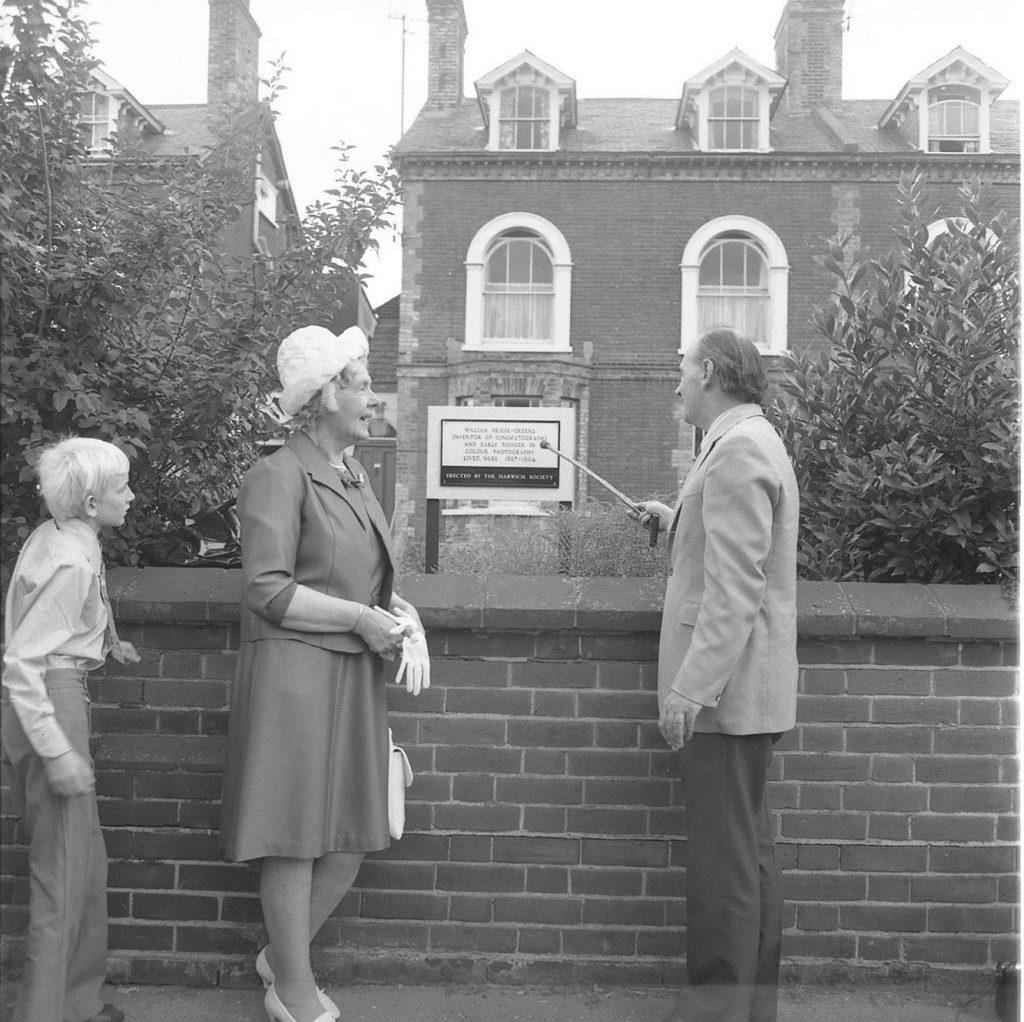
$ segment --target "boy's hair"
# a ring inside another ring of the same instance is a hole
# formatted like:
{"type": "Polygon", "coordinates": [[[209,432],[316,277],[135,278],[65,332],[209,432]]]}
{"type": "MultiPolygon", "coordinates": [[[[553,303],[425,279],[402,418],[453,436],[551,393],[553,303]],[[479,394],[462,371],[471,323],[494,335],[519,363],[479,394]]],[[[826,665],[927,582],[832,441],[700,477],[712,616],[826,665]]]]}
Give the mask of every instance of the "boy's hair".
{"type": "Polygon", "coordinates": [[[76,517],[82,511],[86,498],[91,494],[99,496],[108,489],[114,476],[130,471],[130,463],[127,457],[117,446],[98,439],[71,436],[45,449],[40,456],[36,466],[39,479],[39,489],[50,515],[57,520],[67,520],[76,517]]]}

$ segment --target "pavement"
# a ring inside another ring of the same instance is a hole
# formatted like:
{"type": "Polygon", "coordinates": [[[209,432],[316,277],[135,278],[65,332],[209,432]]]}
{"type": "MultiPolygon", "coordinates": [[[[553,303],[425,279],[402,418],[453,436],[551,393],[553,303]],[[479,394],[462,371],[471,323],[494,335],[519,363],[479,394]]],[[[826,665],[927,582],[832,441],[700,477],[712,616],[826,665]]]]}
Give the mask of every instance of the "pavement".
{"type": "MultiPolygon", "coordinates": [[[[562,990],[492,986],[471,987],[363,985],[327,989],[342,1010],[342,1022],[661,1022],[674,1003],[674,992],[658,988],[602,988],[562,990]]],[[[887,983],[826,986],[795,984],[782,987],[778,1022],[974,1022],[996,1020],[993,994],[975,982],[966,989],[922,983],[887,983]]],[[[123,1009],[129,1022],[266,1022],[261,990],[168,986],[124,986],[107,988],[103,996],[123,1009]]],[[[9,1022],[16,983],[7,983],[0,996],[0,1022],[9,1022]]]]}

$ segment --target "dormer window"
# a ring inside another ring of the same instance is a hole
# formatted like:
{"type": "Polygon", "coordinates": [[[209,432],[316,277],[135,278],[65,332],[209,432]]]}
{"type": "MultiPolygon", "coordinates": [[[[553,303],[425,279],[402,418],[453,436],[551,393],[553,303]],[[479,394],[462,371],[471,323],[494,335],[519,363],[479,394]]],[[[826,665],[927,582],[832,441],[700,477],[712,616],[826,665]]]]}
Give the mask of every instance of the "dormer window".
{"type": "Polygon", "coordinates": [[[515,85],[500,90],[499,145],[500,149],[544,150],[549,148],[550,126],[550,93],[548,89],[533,85],[515,85]]]}
{"type": "Polygon", "coordinates": [[[481,112],[487,132],[487,149],[492,151],[535,152],[553,151],[560,147],[562,131],[576,126],[575,82],[528,51],[524,52],[475,82],[481,112]]]}
{"type": "Polygon", "coordinates": [[[99,91],[88,91],[82,98],[79,125],[82,144],[90,155],[100,155],[110,153],[112,149],[111,136],[117,131],[115,106],[110,95],[99,91]]]}
{"type": "Polygon", "coordinates": [[[979,152],[980,136],[980,94],[978,90],[970,87],[944,85],[928,90],[928,149],[932,152],[975,153],[979,152]]]}
{"type": "Polygon", "coordinates": [[[769,152],[769,124],[786,84],[785,79],[736,48],[735,49],[685,82],[676,118],[676,130],[687,129],[695,149],[704,151],[769,152]]]}
{"type": "Polygon", "coordinates": [[[878,121],[879,129],[896,128],[907,142],[926,153],[943,154],[991,153],[990,124],[990,109],[993,102],[1009,84],[1007,79],[962,48],[958,47],[906,83],[878,121]]]}
{"type": "Polygon", "coordinates": [[[760,96],[756,89],[743,85],[725,84],[712,88],[709,93],[708,136],[710,149],[735,149],[754,150],[758,149],[760,114],[759,110],[760,96]]]}
{"type": "Polygon", "coordinates": [[[125,138],[131,140],[139,134],[163,134],[165,127],[148,109],[143,106],[117,81],[97,67],[90,74],[87,90],[80,94],[79,118],[78,123],[81,142],[88,155],[95,158],[102,158],[110,155],[113,149],[113,137],[122,129],[125,138]]]}

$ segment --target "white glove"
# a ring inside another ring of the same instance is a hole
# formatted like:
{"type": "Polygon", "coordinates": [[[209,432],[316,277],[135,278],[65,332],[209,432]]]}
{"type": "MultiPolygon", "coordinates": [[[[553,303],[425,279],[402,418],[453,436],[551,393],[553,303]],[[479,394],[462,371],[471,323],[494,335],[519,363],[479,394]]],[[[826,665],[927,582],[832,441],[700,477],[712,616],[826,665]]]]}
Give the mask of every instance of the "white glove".
{"type": "Polygon", "coordinates": [[[401,683],[404,675],[407,692],[417,696],[422,689],[430,688],[430,666],[427,645],[424,633],[419,630],[403,638],[402,655],[395,683],[401,683]]]}
{"type": "Polygon", "coordinates": [[[430,682],[430,664],[425,634],[419,630],[416,620],[399,608],[389,611],[378,606],[373,609],[389,617],[397,623],[407,626],[411,631],[403,638],[401,659],[395,682],[401,684],[404,675],[407,692],[417,696],[422,689],[429,688],[430,682]]]}

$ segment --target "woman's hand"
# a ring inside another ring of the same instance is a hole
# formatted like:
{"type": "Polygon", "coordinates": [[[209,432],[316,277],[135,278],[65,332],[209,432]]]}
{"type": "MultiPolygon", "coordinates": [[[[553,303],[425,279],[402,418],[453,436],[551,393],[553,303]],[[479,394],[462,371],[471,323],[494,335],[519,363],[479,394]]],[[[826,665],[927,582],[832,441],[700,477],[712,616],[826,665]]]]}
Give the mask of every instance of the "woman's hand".
{"type": "Polygon", "coordinates": [[[657,517],[659,524],[659,531],[668,531],[674,514],[674,510],[658,500],[636,502],[636,511],[627,512],[629,517],[639,522],[640,526],[647,526],[653,518],[657,517]]]}
{"type": "Polygon", "coordinates": [[[391,616],[370,607],[365,607],[352,630],[362,638],[371,651],[388,660],[393,659],[401,649],[406,627],[396,622],[391,616]]]}
{"type": "Polygon", "coordinates": [[[426,633],[417,610],[411,603],[393,593],[389,611],[396,619],[410,626],[406,632],[407,636],[417,632],[426,633]]]}

